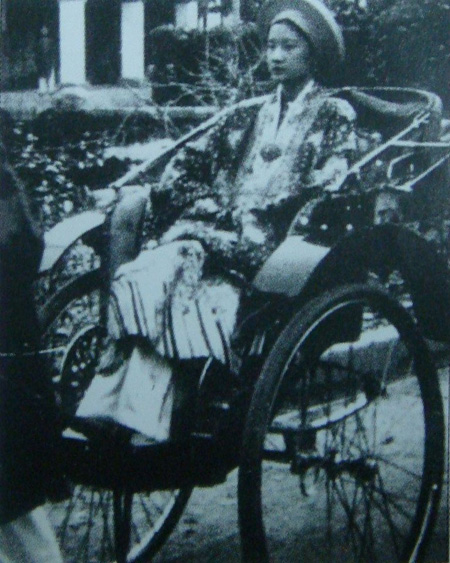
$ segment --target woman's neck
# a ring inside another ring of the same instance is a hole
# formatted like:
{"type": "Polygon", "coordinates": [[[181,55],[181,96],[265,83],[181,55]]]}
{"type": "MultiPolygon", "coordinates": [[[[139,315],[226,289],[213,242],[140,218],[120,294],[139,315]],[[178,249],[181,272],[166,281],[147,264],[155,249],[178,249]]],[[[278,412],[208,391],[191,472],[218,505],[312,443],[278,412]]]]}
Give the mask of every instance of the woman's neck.
{"type": "Polygon", "coordinates": [[[292,82],[287,82],[283,83],[282,88],[282,92],[283,98],[285,102],[290,102],[297,98],[297,97],[311,79],[312,77],[308,76],[303,79],[304,80],[292,82]]]}

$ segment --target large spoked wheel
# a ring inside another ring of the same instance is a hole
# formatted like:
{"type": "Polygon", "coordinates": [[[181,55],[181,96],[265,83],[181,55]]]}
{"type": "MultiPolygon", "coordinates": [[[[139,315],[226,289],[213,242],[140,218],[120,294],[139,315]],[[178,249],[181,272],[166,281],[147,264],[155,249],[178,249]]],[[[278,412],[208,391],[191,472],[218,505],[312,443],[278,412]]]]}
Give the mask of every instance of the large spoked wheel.
{"type": "Polygon", "coordinates": [[[317,562],[417,561],[422,558],[437,513],[444,467],[444,419],[438,379],[425,343],[408,313],[382,290],[368,286],[355,285],[337,289],[313,301],[296,315],[277,340],[266,361],[254,392],[245,427],[239,476],[239,515],[244,561],[285,561],[287,548],[291,560],[317,562]]]}
{"type": "MultiPolygon", "coordinates": [[[[64,561],[80,563],[105,561],[138,562],[150,560],[166,541],[180,518],[192,492],[192,487],[164,491],[134,492],[119,490],[115,491],[88,486],[74,482],[71,499],[49,507],[49,515],[55,527],[64,557],[64,561]]],[[[47,352],[48,365],[61,411],[69,424],[95,373],[104,331],[104,302],[100,270],[92,270],[67,283],[40,311],[40,319],[43,332],[43,345],[47,352]]],[[[88,438],[79,432],[73,432],[69,427],[64,434],[69,440],[89,444],[88,438]]]]}
{"type": "Polygon", "coordinates": [[[43,337],[43,346],[46,351],[47,362],[59,405],[64,415],[73,416],[80,401],[95,374],[101,339],[104,333],[104,324],[102,310],[103,305],[100,270],[92,270],[70,281],[59,290],[40,310],[40,320],[43,337]]]}
{"type": "Polygon", "coordinates": [[[146,493],[128,493],[89,487],[75,484],[71,499],[61,504],[53,504],[49,510],[49,517],[56,529],[59,541],[63,551],[64,561],[76,563],[92,563],[117,561],[118,563],[131,562],[135,563],[149,561],[162,546],[179,520],[190,497],[191,489],[187,488],[170,491],[157,491],[146,493]]]}

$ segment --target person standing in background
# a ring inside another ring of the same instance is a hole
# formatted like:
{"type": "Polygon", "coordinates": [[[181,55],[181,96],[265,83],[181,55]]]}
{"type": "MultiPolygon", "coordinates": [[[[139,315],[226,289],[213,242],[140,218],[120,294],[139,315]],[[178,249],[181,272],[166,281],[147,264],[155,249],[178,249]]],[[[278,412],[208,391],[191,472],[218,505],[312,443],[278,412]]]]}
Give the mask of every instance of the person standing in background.
{"type": "Polygon", "coordinates": [[[48,28],[44,25],[41,29],[37,47],[37,54],[36,59],[39,76],[39,81],[38,88],[40,94],[50,93],[54,91],[56,86],[55,69],[55,51],[54,42],[50,36],[48,28]]]}

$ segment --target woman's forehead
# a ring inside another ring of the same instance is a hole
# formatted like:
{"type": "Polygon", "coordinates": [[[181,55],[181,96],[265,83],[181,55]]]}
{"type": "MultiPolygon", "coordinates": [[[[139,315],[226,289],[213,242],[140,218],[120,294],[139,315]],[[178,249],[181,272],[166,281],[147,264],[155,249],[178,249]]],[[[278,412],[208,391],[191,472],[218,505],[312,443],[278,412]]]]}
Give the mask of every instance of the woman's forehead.
{"type": "Polygon", "coordinates": [[[291,22],[287,20],[281,20],[276,22],[271,25],[269,30],[268,39],[290,39],[298,41],[307,41],[307,39],[301,31],[291,22]]]}

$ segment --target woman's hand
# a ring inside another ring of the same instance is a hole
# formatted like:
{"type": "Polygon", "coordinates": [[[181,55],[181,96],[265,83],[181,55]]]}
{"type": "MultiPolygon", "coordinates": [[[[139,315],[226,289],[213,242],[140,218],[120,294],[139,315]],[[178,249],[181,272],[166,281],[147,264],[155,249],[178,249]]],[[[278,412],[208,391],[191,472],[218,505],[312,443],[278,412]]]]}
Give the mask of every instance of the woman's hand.
{"type": "Polygon", "coordinates": [[[310,188],[311,187],[321,186],[325,191],[332,192],[338,191],[341,187],[346,177],[348,169],[348,163],[346,158],[341,156],[331,156],[325,163],[321,169],[316,169],[310,174],[311,182],[310,188]]]}

